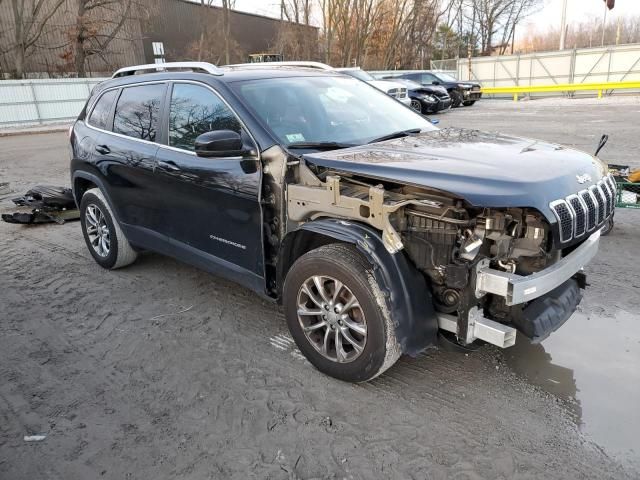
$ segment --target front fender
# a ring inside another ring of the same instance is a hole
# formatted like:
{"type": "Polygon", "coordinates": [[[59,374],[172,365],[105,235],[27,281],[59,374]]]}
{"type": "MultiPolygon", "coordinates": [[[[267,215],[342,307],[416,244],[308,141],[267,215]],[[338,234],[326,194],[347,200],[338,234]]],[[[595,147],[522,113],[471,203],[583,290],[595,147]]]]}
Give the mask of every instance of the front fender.
{"type": "Polygon", "coordinates": [[[355,222],[333,219],[322,219],[302,224],[299,229],[309,231],[347,243],[355,245],[373,267],[373,273],[382,290],[396,329],[396,335],[404,353],[414,356],[435,342],[438,328],[438,324],[431,293],[424,277],[408,260],[403,251],[393,254],[388,253],[384,246],[379,232],[366,225],[355,222]]]}

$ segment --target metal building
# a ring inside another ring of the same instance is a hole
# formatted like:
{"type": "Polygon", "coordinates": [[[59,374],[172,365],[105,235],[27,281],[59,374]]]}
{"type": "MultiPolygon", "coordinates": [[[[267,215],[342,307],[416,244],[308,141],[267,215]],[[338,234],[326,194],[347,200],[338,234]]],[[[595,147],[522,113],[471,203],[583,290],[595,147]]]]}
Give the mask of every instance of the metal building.
{"type": "MultiPolygon", "coordinates": [[[[88,76],[104,76],[122,66],[143,63],[153,63],[157,60],[196,60],[201,50],[200,59],[216,63],[225,63],[224,39],[221,35],[223,10],[220,6],[204,7],[198,2],[186,0],[136,0],[136,6],[127,16],[118,35],[111,40],[104,51],[93,52],[84,63],[88,76]],[[201,43],[200,33],[204,26],[208,32],[201,43]]],[[[77,71],[74,62],[74,35],[77,30],[78,0],[66,0],[63,4],[51,17],[31,54],[26,57],[24,63],[25,77],[36,78],[75,76],[77,71]]],[[[279,32],[284,28],[293,28],[311,43],[317,45],[318,29],[312,26],[296,24],[264,16],[232,10],[230,14],[230,63],[246,62],[249,54],[267,52],[275,47],[279,32]]],[[[11,1],[0,1],[0,79],[10,77],[15,67],[15,36],[16,26],[11,1]]],[[[92,9],[93,24],[100,28],[116,25],[122,18],[122,12],[116,9],[92,9]]],[[[43,11],[55,4],[57,0],[45,0],[43,11]]]]}

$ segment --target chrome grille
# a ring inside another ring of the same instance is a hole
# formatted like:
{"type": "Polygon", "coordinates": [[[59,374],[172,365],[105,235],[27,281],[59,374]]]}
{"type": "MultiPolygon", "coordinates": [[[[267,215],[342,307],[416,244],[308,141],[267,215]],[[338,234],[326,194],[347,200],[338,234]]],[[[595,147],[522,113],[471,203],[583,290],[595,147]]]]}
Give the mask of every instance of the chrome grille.
{"type": "Polygon", "coordinates": [[[600,226],[613,213],[615,205],[615,182],[610,175],[601,179],[597,184],[570,196],[565,199],[560,199],[550,203],[550,207],[558,221],[560,241],[565,243],[582,236],[600,226]]]}
{"type": "Polygon", "coordinates": [[[394,98],[398,98],[399,96],[400,89],[396,88],[392,88],[387,91],[387,93],[388,95],[394,97],[394,98]]]}

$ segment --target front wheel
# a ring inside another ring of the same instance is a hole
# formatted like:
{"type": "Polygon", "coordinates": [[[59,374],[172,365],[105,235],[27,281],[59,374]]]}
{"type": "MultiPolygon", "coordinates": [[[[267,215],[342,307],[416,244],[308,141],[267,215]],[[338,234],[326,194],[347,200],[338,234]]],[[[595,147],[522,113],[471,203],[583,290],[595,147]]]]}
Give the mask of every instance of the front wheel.
{"type": "Polygon", "coordinates": [[[371,380],[393,365],[402,353],[396,338],[395,329],[389,315],[380,287],[374,277],[372,268],[353,246],[342,244],[330,244],[308,252],[296,261],[286,276],[283,294],[283,300],[288,327],[299,349],[316,368],[326,374],[344,381],[359,382],[371,380]]]}
{"type": "Polygon", "coordinates": [[[463,97],[461,93],[455,90],[454,90],[450,92],[450,96],[452,100],[452,108],[456,108],[460,106],[463,102],[463,97]]]}
{"type": "Polygon", "coordinates": [[[419,100],[412,99],[410,104],[411,108],[418,112],[418,113],[422,113],[422,106],[419,100]]]}
{"type": "Polygon", "coordinates": [[[463,104],[465,106],[471,106],[475,104],[475,101],[471,101],[472,100],[468,101],[464,101],[463,104]]]}

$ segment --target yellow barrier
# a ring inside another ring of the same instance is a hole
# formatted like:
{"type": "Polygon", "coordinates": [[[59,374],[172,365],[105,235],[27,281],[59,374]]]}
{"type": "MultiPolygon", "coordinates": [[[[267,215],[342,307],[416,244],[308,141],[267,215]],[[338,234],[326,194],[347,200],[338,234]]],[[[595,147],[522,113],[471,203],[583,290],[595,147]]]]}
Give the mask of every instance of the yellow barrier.
{"type": "Polygon", "coordinates": [[[626,82],[614,82],[592,83],[541,85],[527,85],[504,87],[482,87],[482,93],[487,94],[497,94],[506,93],[513,94],[514,101],[518,101],[518,94],[527,93],[569,92],[574,91],[598,91],[598,98],[602,98],[604,90],[630,89],[640,89],[640,81],[628,81],[626,82]]]}

